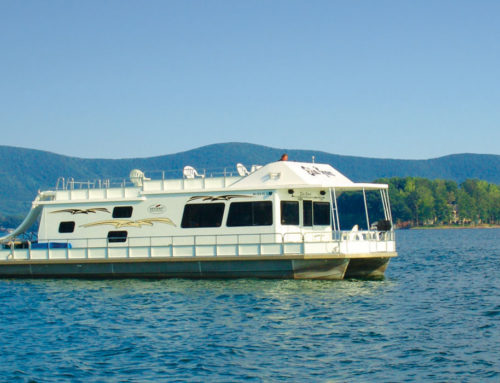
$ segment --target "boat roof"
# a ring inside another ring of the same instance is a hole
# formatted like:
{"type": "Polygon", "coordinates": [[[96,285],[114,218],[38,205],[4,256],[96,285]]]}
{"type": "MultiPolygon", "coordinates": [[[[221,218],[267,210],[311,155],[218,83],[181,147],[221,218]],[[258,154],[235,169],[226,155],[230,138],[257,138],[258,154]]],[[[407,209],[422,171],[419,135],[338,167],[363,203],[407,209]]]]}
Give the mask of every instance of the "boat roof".
{"type": "Polygon", "coordinates": [[[353,189],[385,189],[389,186],[385,184],[363,183],[356,183],[352,181],[329,164],[310,163],[287,161],[277,161],[266,165],[233,183],[229,188],[240,189],[259,189],[272,187],[279,188],[293,187],[298,188],[304,187],[305,188],[317,187],[322,188],[336,188],[348,190],[353,189]]]}

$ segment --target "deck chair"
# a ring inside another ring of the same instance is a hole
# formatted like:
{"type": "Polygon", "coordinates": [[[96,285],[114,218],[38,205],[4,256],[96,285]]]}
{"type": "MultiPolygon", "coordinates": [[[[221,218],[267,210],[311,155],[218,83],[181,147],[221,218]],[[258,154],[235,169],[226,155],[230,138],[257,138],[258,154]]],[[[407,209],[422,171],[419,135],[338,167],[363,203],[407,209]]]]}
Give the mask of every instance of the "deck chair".
{"type": "Polygon", "coordinates": [[[200,175],[196,170],[196,169],[190,166],[185,166],[183,170],[183,174],[185,178],[192,179],[196,177],[204,178],[204,175],[200,175]]]}
{"type": "Polygon", "coordinates": [[[250,174],[249,172],[243,164],[239,163],[236,166],[237,170],[239,175],[243,177],[250,174]]]}

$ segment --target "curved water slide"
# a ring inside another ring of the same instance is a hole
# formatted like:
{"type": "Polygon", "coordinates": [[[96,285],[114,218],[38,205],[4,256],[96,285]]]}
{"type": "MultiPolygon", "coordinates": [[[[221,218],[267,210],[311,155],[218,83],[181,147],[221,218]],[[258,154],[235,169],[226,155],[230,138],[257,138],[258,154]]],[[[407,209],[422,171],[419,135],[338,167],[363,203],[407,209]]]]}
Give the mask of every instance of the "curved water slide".
{"type": "Polygon", "coordinates": [[[43,205],[38,204],[41,201],[52,200],[56,193],[49,191],[47,192],[39,192],[32,204],[32,207],[28,214],[19,226],[12,232],[7,235],[0,238],[0,243],[4,243],[9,241],[21,234],[22,234],[34,224],[40,215],[43,209],[43,205]]]}

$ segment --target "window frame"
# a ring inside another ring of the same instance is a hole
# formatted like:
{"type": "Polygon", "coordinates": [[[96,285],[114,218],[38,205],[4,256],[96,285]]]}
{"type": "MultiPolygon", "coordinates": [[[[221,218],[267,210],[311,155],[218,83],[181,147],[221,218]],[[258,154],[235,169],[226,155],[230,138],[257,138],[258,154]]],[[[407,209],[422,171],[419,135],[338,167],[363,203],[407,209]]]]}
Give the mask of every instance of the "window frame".
{"type": "Polygon", "coordinates": [[[133,206],[114,206],[112,214],[112,218],[131,218],[133,213],[133,206]]]}
{"type": "Polygon", "coordinates": [[[73,233],[75,229],[75,221],[61,221],[59,225],[58,232],[62,234],[64,234],[73,233]],[[68,227],[68,229],[60,230],[67,227],[65,226],[69,226],[71,227],[70,231],[68,227]]]}
{"type": "Polygon", "coordinates": [[[272,226],[274,222],[273,201],[246,201],[244,202],[232,202],[229,207],[228,217],[226,221],[226,227],[245,227],[268,226],[272,226]],[[240,214],[249,214],[246,221],[242,220],[238,220],[240,214]],[[243,208],[247,206],[250,207],[250,211],[238,211],[238,208],[243,208]],[[263,209],[267,215],[261,215],[263,209]]]}
{"type": "Polygon", "coordinates": [[[113,231],[109,231],[107,235],[107,239],[108,243],[123,243],[127,241],[128,239],[128,231],[124,230],[111,230],[113,231]],[[111,235],[114,234],[114,236],[111,235]]]}
{"type": "Polygon", "coordinates": [[[185,229],[200,228],[217,228],[222,226],[224,216],[225,208],[225,203],[219,202],[215,203],[208,203],[186,204],[184,207],[183,213],[181,221],[181,228],[185,229]],[[211,214],[217,214],[215,218],[212,223],[206,219],[203,219],[203,214],[199,211],[205,208],[210,209],[220,209],[220,211],[204,212],[204,214],[210,213],[211,214]],[[192,222],[196,222],[199,224],[197,226],[192,222]],[[198,219],[198,221],[194,220],[193,217],[198,219]],[[198,209],[198,212],[191,210],[195,210],[198,209]],[[198,214],[198,217],[195,215],[198,214]]]}
{"type": "Polygon", "coordinates": [[[286,200],[282,200],[280,203],[280,218],[281,225],[287,225],[296,226],[300,225],[300,210],[299,201],[286,200]]]}

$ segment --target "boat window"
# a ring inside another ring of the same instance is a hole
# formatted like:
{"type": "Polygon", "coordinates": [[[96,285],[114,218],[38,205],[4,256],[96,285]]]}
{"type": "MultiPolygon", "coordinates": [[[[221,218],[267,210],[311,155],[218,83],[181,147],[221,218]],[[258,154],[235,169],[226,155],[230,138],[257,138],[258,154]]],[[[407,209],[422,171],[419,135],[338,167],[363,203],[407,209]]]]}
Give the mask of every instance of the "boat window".
{"type": "Polygon", "coordinates": [[[60,222],[59,229],[59,233],[74,233],[75,223],[74,221],[66,221],[64,222],[60,222]]]}
{"type": "Polygon", "coordinates": [[[312,226],[312,201],[308,200],[304,200],[303,203],[303,226],[312,226]]]}
{"type": "Polygon", "coordinates": [[[119,207],[114,207],[112,217],[115,218],[130,218],[132,215],[133,207],[131,206],[117,206],[119,207]]]}
{"type": "Polygon", "coordinates": [[[221,227],[225,204],[223,203],[211,203],[209,204],[191,204],[185,205],[181,226],[183,228],[192,228],[215,227],[221,227]]]}
{"type": "Polygon", "coordinates": [[[298,201],[281,201],[281,224],[286,225],[299,225],[299,205],[298,201]]]}
{"type": "Polygon", "coordinates": [[[267,226],[273,224],[272,203],[271,201],[261,201],[259,202],[235,202],[231,203],[227,221],[227,226],[231,227],[242,226],[267,226]]]}
{"type": "Polygon", "coordinates": [[[314,202],[313,205],[313,219],[314,225],[330,225],[330,203],[328,202],[314,202]]]}
{"type": "Polygon", "coordinates": [[[128,231],[109,231],[108,234],[107,238],[109,243],[116,242],[126,242],[128,233],[126,232],[128,231]]]}

